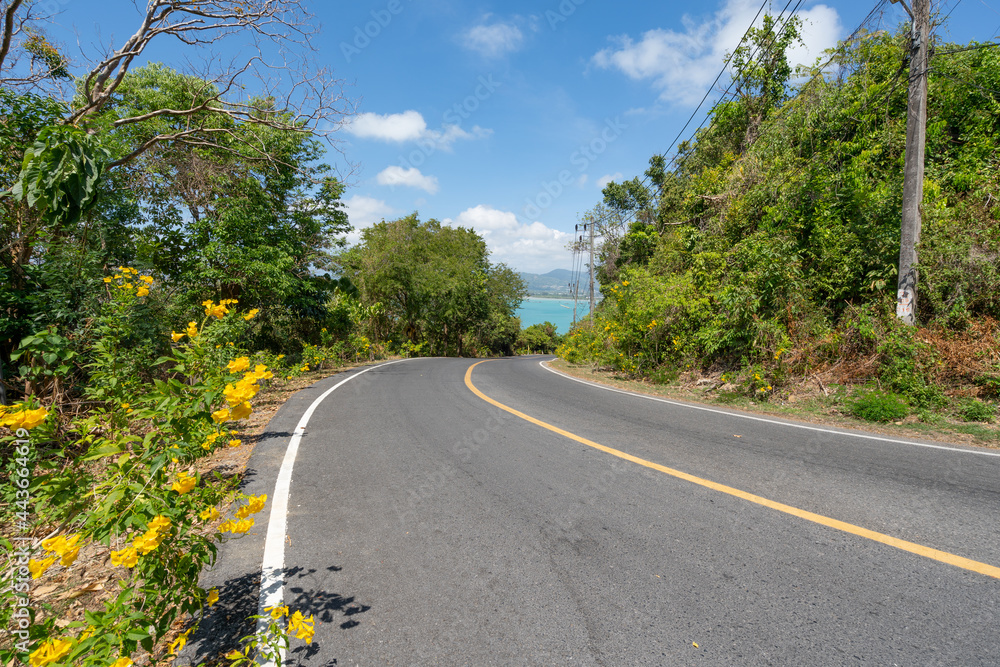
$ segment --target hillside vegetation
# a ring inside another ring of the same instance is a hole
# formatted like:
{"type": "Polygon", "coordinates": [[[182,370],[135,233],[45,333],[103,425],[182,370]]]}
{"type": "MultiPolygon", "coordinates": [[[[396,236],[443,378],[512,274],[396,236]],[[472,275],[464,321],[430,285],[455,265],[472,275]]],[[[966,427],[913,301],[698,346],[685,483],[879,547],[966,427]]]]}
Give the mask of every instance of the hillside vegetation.
{"type": "Polygon", "coordinates": [[[604,238],[599,275],[605,300],[593,320],[574,330],[559,351],[561,356],[634,376],[668,381],[689,370],[715,375],[730,388],[760,400],[774,399],[798,380],[823,371],[835,382],[852,383],[888,393],[918,415],[944,410],[991,420],[996,410],[979,399],[994,399],[1000,386],[1000,354],[996,323],[1000,315],[1000,168],[1000,49],[935,43],[930,77],[922,240],[919,246],[919,328],[900,325],[894,314],[906,121],[909,30],[861,35],[836,49],[825,68],[806,72],[793,84],[783,50],[797,39],[794,28],[775,36],[770,20],[751,36],[763,55],[749,63],[747,53],[736,52],[736,95],[716,106],[708,125],[680,147],[675,161],[654,155],[643,178],[607,186],[603,203],[587,215],[599,223],[604,238]]]}

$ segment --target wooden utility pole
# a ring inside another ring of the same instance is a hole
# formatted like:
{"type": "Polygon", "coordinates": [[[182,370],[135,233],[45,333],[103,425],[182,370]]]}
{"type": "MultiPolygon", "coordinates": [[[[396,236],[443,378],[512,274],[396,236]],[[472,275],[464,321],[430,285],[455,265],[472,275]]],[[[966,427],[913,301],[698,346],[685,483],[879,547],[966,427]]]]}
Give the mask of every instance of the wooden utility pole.
{"type": "Polygon", "coordinates": [[[907,122],[901,226],[901,240],[898,273],[896,316],[908,325],[916,324],[917,300],[917,246],[920,240],[924,169],[927,95],[927,79],[929,63],[930,0],[912,0],[912,10],[904,0],[890,0],[894,3],[899,2],[912,18],[907,122]]]}

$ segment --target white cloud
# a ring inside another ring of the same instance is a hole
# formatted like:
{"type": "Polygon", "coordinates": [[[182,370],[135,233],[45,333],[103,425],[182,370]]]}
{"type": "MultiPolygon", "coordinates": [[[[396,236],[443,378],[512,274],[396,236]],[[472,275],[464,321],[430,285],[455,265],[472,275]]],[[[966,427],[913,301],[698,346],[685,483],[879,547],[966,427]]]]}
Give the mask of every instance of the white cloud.
{"type": "MultiPolygon", "coordinates": [[[[497,22],[490,25],[484,23],[471,28],[464,33],[461,39],[463,46],[478,53],[486,58],[495,58],[518,50],[523,43],[524,39],[523,33],[517,26],[510,23],[497,22]]],[[[489,19],[488,15],[484,20],[489,19]]]]}
{"type": "Polygon", "coordinates": [[[370,112],[362,113],[345,123],[344,130],[360,138],[372,138],[385,141],[398,142],[410,141],[418,139],[427,131],[427,125],[421,114],[414,110],[408,110],[402,113],[382,115],[370,112]]]}
{"type": "Polygon", "coordinates": [[[388,205],[385,201],[370,197],[359,195],[354,195],[344,201],[350,223],[355,229],[346,236],[348,244],[352,245],[360,241],[360,233],[362,229],[369,227],[385,219],[398,215],[399,211],[388,205]]]}
{"type": "Polygon", "coordinates": [[[445,124],[438,130],[429,129],[425,120],[420,112],[413,110],[408,110],[401,113],[383,115],[370,112],[364,112],[344,123],[344,130],[357,137],[397,143],[416,142],[427,150],[450,150],[453,143],[459,140],[481,139],[490,135],[493,131],[474,125],[469,132],[456,125],[445,124]]]}
{"type": "Polygon", "coordinates": [[[496,209],[485,205],[479,205],[462,211],[455,219],[447,219],[442,222],[446,224],[474,229],[483,237],[492,254],[492,261],[505,263],[517,270],[531,272],[544,272],[557,268],[566,268],[572,263],[572,253],[565,248],[572,240],[572,235],[549,227],[538,221],[527,224],[519,222],[515,213],[496,209]]]}
{"type": "MultiPolygon", "coordinates": [[[[700,23],[686,15],[682,18],[684,32],[660,29],[648,30],[637,43],[627,35],[614,38],[618,43],[616,47],[604,49],[593,56],[592,62],[603,69],[617,69],[633,80],[652,80],[662,100],[685,105],[697,104],[718,73],[727,53],[735,49],[758,9],[757,0],[726,0],[726,4],[710,18],[700,23]]],[[[802,37],[806,46],[789,49],[789,60],[792,65],[811,64],[824,50],[835,46],[842,29],[837,11],[825,5],[817,5],[809,10],[796,12],[803,21],[802,37]]]]}
{"type": "Polygon", "coordinates": [[[601,177],[596,181],[596,185],[598,189],[603,190],[606,185],[613,181],[617,182],[621,182],[625,176],[620,172],[616,172],[612,174],[607,174],[601,177]]]}
{"type": "Polygon", "coordinates": [[[405,169],[400,166],[394,165],[388,167],[378,174],[376,178],[378,184],[392,186],[404,186],[422,189],[431,194],[435,194],[439,188],[437,177],[423,175],[418,168],[412,167],[405,169]]]}

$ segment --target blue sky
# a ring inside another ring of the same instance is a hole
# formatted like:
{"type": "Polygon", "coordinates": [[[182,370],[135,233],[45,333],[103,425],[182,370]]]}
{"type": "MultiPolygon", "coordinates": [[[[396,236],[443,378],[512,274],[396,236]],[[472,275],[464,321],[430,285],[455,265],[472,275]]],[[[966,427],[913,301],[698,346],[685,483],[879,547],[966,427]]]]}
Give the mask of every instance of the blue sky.
{"type": "MultiPolygon", "coordinates": [[[[352,222],[358,228],[418,211],[420,216],[476,228],[488,242],[494,258],[522,271],[543,272],[572,265],[567,245],[579,215],[600,202],[600,187],[608,180],[640,176],[653,154],[665,152],[706,91],[760,7],[760,0],[711,0],[701,3],[575,0],[540,2],[462,2],[450,0],[378,0],[374,1],[305,3],[322,27],[316,43],[321,61],[346,83],[345,95],[357,101],[357,114],[346,119],[336,133],[343,156],[331,153],[330,162],[355,164],[346,198],[352,222]]],[[[802,2],[799,12],[805,22],[805,47],[792,54],[796,62],[810,62],[852,31],[875,6],[875,2],[802,2]]],[[[131,2],[49,1],[64,6],[59,22],[85,39],[92,32],[121,41],[136,28],[138,13],[131,2]]],[[[990,41],[1000,34],[1000,0],[949,0],[932,5],[950,16],[946,36],[953,41],[990,41]]],[[[181,70],[189,55],[174,43],[163,43],[151,55],[181,70]]],[[[881,26],[892,29],[906,17],[899,5],[885,5],[881,26]]],[[[708,105],[696,117],[695,125],[705,117],[708,105]]],[[[786,5],[776,2],[773,13],[786,5]]]]}

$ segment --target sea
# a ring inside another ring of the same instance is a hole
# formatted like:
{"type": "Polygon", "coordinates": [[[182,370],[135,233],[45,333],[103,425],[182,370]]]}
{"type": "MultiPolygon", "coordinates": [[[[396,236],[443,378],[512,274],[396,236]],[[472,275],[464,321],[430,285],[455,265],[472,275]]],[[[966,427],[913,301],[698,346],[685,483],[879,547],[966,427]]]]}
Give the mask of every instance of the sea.
{"type": "MultiPolygon", "coordinates": [[[[521,319],[522,329],[534,324],[542,324],[548,321],[555,325],[558,334],[566,334],[570,330],[573,320],[574,300],[570,299],[535,297],[527,297],[515,313],[521,319]]],[[[577,303],[577,319],[584,317],[589,312],[589,301],[581,298],[577,303]]]]}

